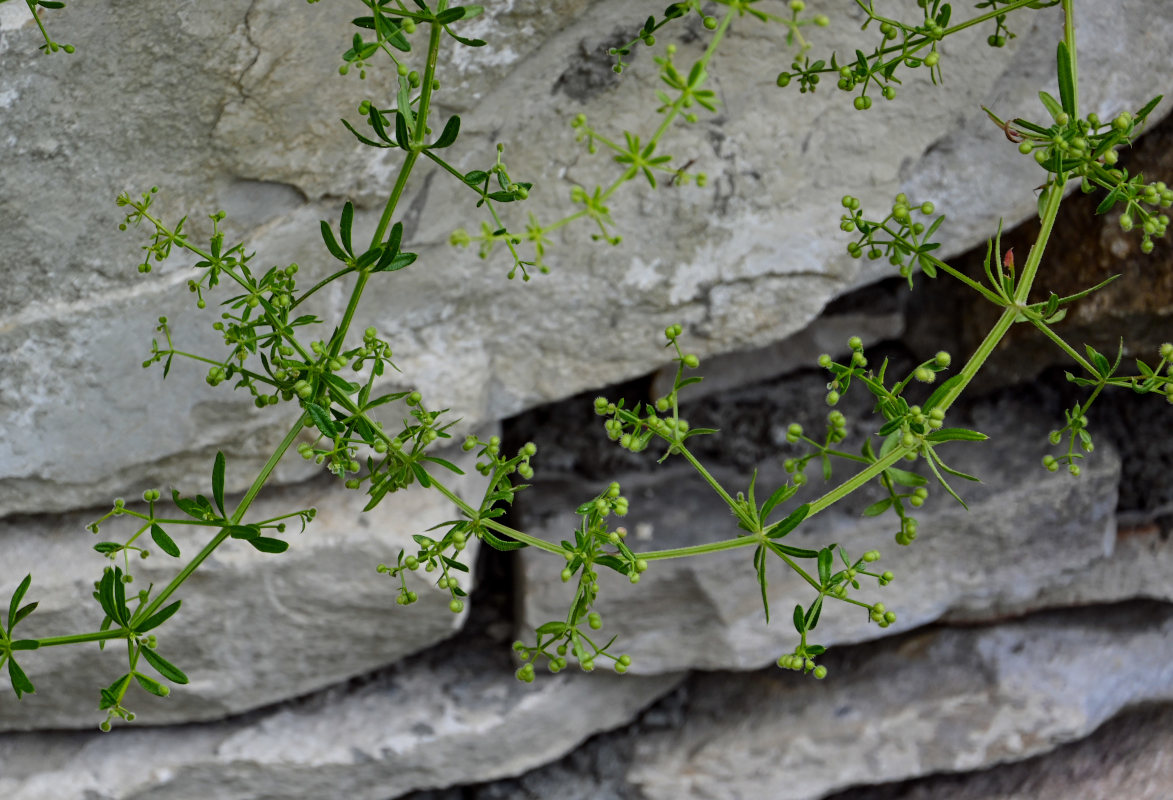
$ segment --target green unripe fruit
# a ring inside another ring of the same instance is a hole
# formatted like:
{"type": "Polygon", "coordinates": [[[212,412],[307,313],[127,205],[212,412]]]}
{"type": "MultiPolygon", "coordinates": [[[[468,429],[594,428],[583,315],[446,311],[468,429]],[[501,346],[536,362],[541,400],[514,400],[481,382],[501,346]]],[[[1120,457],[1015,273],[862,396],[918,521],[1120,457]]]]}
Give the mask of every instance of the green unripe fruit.
{"type": "Polygon", "coordinates": [[[592,612],[588,617],[588,623],[591,629],[598,630],[602,628],[602,620],[600,615],[596,612],[592,612]]]}
{"type": "Polygon", "coordinates": [[[703,22],[704,27],[709,30],[713,30],[717,28],[718,24],[718,20],[712,16],[705,16],[703,22]]]}
{"type": "Polygon", "coordinates": [[[925,66],[932,68],[936,66],[939,62],[940,56],[937,51],[933,51],[926,55],[923,62],[925,66]]]}

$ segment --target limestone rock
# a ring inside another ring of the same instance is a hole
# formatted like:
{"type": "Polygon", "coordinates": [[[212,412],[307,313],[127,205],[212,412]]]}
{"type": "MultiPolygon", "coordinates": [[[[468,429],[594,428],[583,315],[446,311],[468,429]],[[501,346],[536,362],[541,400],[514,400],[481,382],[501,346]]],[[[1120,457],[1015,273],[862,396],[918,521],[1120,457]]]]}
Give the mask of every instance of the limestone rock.
{"type": "MultiPolygon", "coordinates": [[[[264,554],[231,539],[214,552],[173,596],[184,603],[178,614],[157,630],[160,654],[186,672],[191,682],[159,700],[133,687],[125,703],[145,725],[217,719],[318,689],[389,664],[455,633],[467,612],[451,614],[447,592],[439,592],[421,572],[408,576],[420,602],[406,609],[395,604],[398,582],[376,572],[376,564],[394,561],[400,549],[416,547],[409,537],[453,516],[451,504],[436,492],[413,488],[388,496],[371,512],[361,513],[368,497],[326,478],[261,493],[245,521],[268,519],[312,506],[319,512],[302,534],[295,519],[284,535],[292,545],[283,555],[264,554]]],[[[93,511],[50,517],[13,517],[0,524],[0,552],[4,553],[5,573],[0,579],[0,598],[8,598],[27,572],[34,578],[26,600],[41,603],[18,631],[25,636],[51,636],[96,631],[103,615],[92,594],[106,561],[90,547],[100,540],[124,541],[135,530],[131,519],[109,519],[96,537],[83,528],[101,513],[93,511]]],[[[93,727],[105,717],[98,709],[98,691],[126,672],[126,647],[117,641],[100,653],[96,645],[69,645],[22,653],[19,662],[38,690],[18,702],[8,689],[0,695],[0,730],[93,727]]],[[[143,536],[152,557],[129,562],[136,581],[128,586],[128,595],[140,586],[164,586],[209,537],[207,528],[164,526],[182,551],[183,561],[170,558],[143,536]]],[[[466,478],[454,483],[459,491],[476,492],[477,482],[466,478]]],[[[466,551],[468,564],[475,564],[476,541],[466,551]]],[[[461,585],[471,590],[471,572],[461,585]]]]}
{"type": "Polygon", "coordinates": [[[153,729],[136,724],[109,733],[51,732],[0,735],[0,796],[13,800],[178,800],[205,796],[223,800],[354,798],[358,800],[386,800],[420,788],[441,787],[514,775],[559,757],[593,733],[626,723],[642,708],[678,684],[680,676],[640,677],[581,673],[544,676],[528,686],[515,679],[506,648],[465,650],[443,647],[407,661],[356,686],[342,685],[309,698],[225,721],[153,729]]]}
{"type": "Polygon", "coordinates": [[[825,800],[1027,800],[1065,800],[1076,797],[1087,798],[1127,797],[1131,800],[1166,800],[1173,776],[1173,708],[1167,704],[1123,713],[1106,723],[1086,738],[1045,755],[973,773],[942,775],[877,787],[855,787],[825,800]]]}
{"type": "Polygon", "coordinates": [[[639,738],[627,777],[648,800],[713,797],[773,797],[782,800],[811,800],[848,785],[898,780],[927,773],[971,770],[1026,758],[1087,735],[1117,712],[1133,704],[1173,700],[1173,609],[1163,604],[1135,603],[1043,615],[979,630],[930,630],[864,648],[853,648],[842,664],[833,662],[829,679],[816,685],[785,671],[767,670],[749,675],[714,674],[696,677],[685,723],[676,730],[639,738]]]}
{"type": "MultiPolygon", "coordinates": [[[[337,218],[343,195],[358,202],[357,230],[369,232],[393,177],[393,162],[361,151],[337,122],[367,96],[386,103],[387,71],[373,70],[366,83],[336,74],[353,12],[342,4],[290,4],[276,0],[153,4],[132,13],[110,0],[51,15],[54,35],[79,47],[75,56],[40,57],[35,26],[10,2],[0,17],[0,97],[7,136],[0,144],[0,246],[4,253],[0,327],[0,513],[54,511],[98,503],[160,475],[189,488],[211,449],[233,444],[237,461],[259,466],[280,430],[257,416],[245,398],[212,393],[187,364],[165,385],[138,370],[159,314],[173,318],[180,345],[194,352],[219,352],[205,315],[183,312],[189,270],[181,257],[144,278],[134,273],[139,241],[116,232],[115,194],[162,186],[157,208],[169,222],[186,213],[194,242],[207,231],[205,213],[229,210],[228,237],[244,237],[264,265],[298,262],[307,281],[326,274],[317,221],[337,218]]],[[[509,266],[451,250],[445,242],[453,226],[480,228],[466,189],[439,172],[412,184],[404,197],[405,247],[420,254],[419,266],[372,285],[358,321],[389,333],[406,382],[474,426],[578,391],[647,372],[664,363],[656,331],[677,320],[690,327],[700,356],[767,345],[801,329],[835,296],[887,274],[885,264],[849,260],[838,227],[837,199],[848,190],[879,209],[900,189],[931,199],[949,216],[942,254],[958,253],[988,235],[999,216],[1009,221],[1033,214],[1036,175],[983,115],[983,102],[1006,116],[1040,113],[1036,91],[1051,82],[1057,16],[1053,9],[1024,20],[1006,50],[990,50],[976,28],[947,41],[943,67],[956,80],[943,92],[910,75],[896,101],[859,114],[831,89],[812,98],[773,88],[773,76],[788,63],[774,32],[736,22],[711,71],[721,113],[673,133],[663,149],[709,173],[711,189],[663,185],[616,194],[610,208],[628,242],[621,249],[589,244],[587,226],[561,228],[548,259],[557,273],[520,288],[501,279],[509,266]]],[[[621,82],[613,81],[602,46],[637,29],[647,10],[624,0],[494,3],[469,29],[494,43],[489,55],[460,48],[446,55],[437,112],[462,114],[462,141],[447,153],[462,171],[491,164],[500,141],[513,176],[536,183],[531,206],[545,223],[571,211],[569,188],[609,182],[617,173],[607,157],[586,157],[567,124],[580,110],[607,135],[652,130],[654,66],[646,50],[639,50],[621,82]]],[[[1080,7],[1081,99],[1102,115],[1140,105],[1173,75],[1163,48],[1173,29],[1173,6],[1153,0],[1080,7]]],[[[860,12],[846,9],[818,39],[818,51],[852,51],[860,12]]],[[[314,310],[334,318],[346,300],[340,291],[324,293],[314,310]]],[[[686,26],[678,59],[686,65],[704,45],[686,26]]],[[[524,227],[524,210],[506,222],[524,227]]],[[[279,480],[305,479],[293,469],[279,480]]]]}

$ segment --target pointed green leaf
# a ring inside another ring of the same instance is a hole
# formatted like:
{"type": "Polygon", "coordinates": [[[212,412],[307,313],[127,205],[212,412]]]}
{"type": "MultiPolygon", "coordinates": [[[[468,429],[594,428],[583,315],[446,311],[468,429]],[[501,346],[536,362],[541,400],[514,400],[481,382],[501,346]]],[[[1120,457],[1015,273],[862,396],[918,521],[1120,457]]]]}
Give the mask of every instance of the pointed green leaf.
{"type": "Polygon", "coordinates": [[[341,216],[340,225],[340,235],[342,245],[346,252],[353,257],[354,253],[352,246],[351,238],[354,210],[353,204],[348,200],[344,205],[341,216]]]}
{"type": "Polygon", "coordinates": [[[146,647],[142,647],[139,651],[145,660],[161,675],[168,680],[178,684],[187,684],[189,681],[187,677],[181,670],[170,663],[155,651],[146,647]]]}
{"type": "Polygon", "coordinates": [[[927,435],[926,440],[933,442],[941,442],[957,440],[968,441],[983,441],[988,439],[988,436],[977,431],[961,428],[942,428],[927,435]]]}
{"type": "MultiPolygon", "coordinates": [[[[501,539],[492,532],[487,529],[481,529],[479,533],[483,541],[495,549],[501,551],[510,551],[522,548],[528,545],[522,542],[501,539]]],[[[599,563],[598,558],[595,562],[599,563]]]]}
{"type": "Polygon", "coordinates": [[[861,516],[870,517],[879,516],[887,510],[892,504],[892,498],[885,498],[867,507],[861,516]]]}
{"type": "Polygon", "coordinates": [[[289,543],[283,540],[269,537],[258,536],[247,540],[253,547],[262,552],[275,554],[285,552],[289,547],[289,543]]]}
{"type": "Polygon", "coordinates": [[[806,517],[810,510],[810,504],[808,503],[800,506],[793,511],[784,519],[766,530],[765,534],[768,538],[775,539],[781,538],[785,536],[795,529],[806,517]]]}
{"type": "Polygon", "coordinates": [[[1057,66],[1058,80],[1062,109],[1072,118],[1077,117],[1076,100],[1076,89],[1069,49],[1064,41],[1060,41],[1058,45],[1057,58],[1057,66]]]}
{"type": "Polygon", "coordinates": [[[23,694],[31,694],[35,693],[35,689],[32,683],[24,672],[10,655],[7,663],[12,687],[19,701],[23,694]]]}
{"type": "Polygon", "coordinates": [[[833,561],[833,552],[831,547],[826,547],[818,552],[818,569],[820,581],[823,585],[827,585],[831,576],[833,561]]]}
{"type": "Polygon", "coordinates": [[[156,696],[165,697],[169,695],[170,689],[152,678],[137,671],[133,673],[134,677],[143,689],[156,696]]]}
{"type": "Polygon", "coordinates": [[[785,483],[773,492],[762,507],[760,514],[760,519],[765,520],[773,509],[780,503],[792,497],[797,491],[797,487],[785,483]]]}
{"type": "Polygon", "coordinates": [[[792,618],[795,629],[800,635],[805,632],[805,617],[803,608],[800,604],[796,604],[793,613],[792,618]]]}
{"type": "Polygon", "coordinates": [[[141,633],[157,627],[169,618],[179,610],[182,601],[177,600],[157,612],[134,628],[136,632],[141,633]]]}
{"type": "Polygon", "coordinates": [[[156,545],[164,552],[173,557],[180,557],[180,549],[167,533],[158,524],[152,523],[151,528],[151,536],[156,545]]]}
{"type": "Polygon", "coordinates": [[[1055,98],[1045,91],[1039,93],[1041,101],[1053,118],[1058,118],[1061,114],[1065,113],[1063,107],[1055,98]]]}
{"type": "Polygon", "coordinates": [[[344,251],[340,248],[328,223],[323,219],[320,224],[323,241],[330,253],[337,259],[344,262],[348,260],[344,251]]]}
{"type": "Polygon", "coordinates": [[[770,544],[771,548],[780,554],[786,555],[792,558],[813,559],[818,557],[818,551],[790,546],[771,542],[770,544]]]}
{"type": "Polygon", "coordinates": [[[225,472],[226,461],[223,453],[218,450],[214,463],[212,477],[213,498],[222,516],[227,516],[224,505],[224,494],[225,472]]]}
{"type": "Polygon", "coordinates": [[[448,147],[454,143],[458,137],[460,126],[460,117],[457,115],[450,117],[440,135],[430,147],[437,148],[444,148],[448,147]]]}
{"type": "Polygon", "coordinates": [[[31,572],[22,580],[11,599],[9,608],[8,619],[8,629],[10,632],[16,623],[16,616],[21,602],[28,589],[31,584],[31,572]]]}
{"type": "Polygon", "coordinates": [[[317,428],[324,435],[332,439],[337,435],[337,429],[333,421],[324,409],[320,406],[312,402],[304,402],[303,405],[317,428]]]}

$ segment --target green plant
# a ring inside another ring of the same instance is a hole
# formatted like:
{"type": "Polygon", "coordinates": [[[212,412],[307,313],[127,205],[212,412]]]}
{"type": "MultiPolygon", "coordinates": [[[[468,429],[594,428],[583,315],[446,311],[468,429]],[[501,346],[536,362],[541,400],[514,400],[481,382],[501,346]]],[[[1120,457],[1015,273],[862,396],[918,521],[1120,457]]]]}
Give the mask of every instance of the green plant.
{"type": "MultiPolygon", "coordinates": [[[[1119,375],[1123,350],[1113,360],[1089,347],[1082,354],[1052,329],[1071,304],[1099,288],[1038,299],[1033,292],[1067,181],[1078,179],[1085,191],[1106,190],[1100,212],[1123,204],[1122,228],[1139,229],[1145,253],[1165,231],[1173,190],[1115,167],[1117,150],[1133,140],[1160,99],[1107,121],[1080,113],[1072,0],[984,0],[969,19],[954,23],[949,3],[919,0],[920,16],[910,22],[881,15],[872,2],[856,1],[877,44],[846,58],[812,58],[807,34],[832,22],[794,0],[769,13],[758,0],[716,0],[716,15],[698,0],[674,3],[613,52],[617,73],[634,47],[654,47],[661,30],[695,14],[709,37],[704,54],[685,70],[671,44],[655,59],[663,85],[657,94],[660,120],[652,133],[609,136],[578,115],[572,126],[589,151],[609,150],[621,171],[610,184],[572,190],[576,212],[545,225],[530,213],[523,230],[508,223],[508,208],[528,200],[536,187],[511,176],[500,144],[479,169],[459,171],[443,153],[460,139],[460,118],[432,119],[441,46],[479,48],[487,43],[462,35],[462,24],[482,13],[481,7],[367,0],[340,71],[363,76],[384,55],[398,76],[395,96],[360,101],[361,122],[343,124],[363,144],[401,156],[397,177],[373,232],[359,240],[352,203],[344,204],[337,225],[321,222],[324,250],[338,265],[330,276],[303,290],[297,264],[255,271],[245,244],[225,242],[222,211],[211,214],[212,234],[206,247],[184,233],[185,217],[170,225],[153,209],[157,190],[117,198],[126,213],[122,229],[148,227],[142,273],[179,251],[193,257],[198,275],[187,284],[200,309],[222,282],[234,288],[215,327],[228,352],[217,359],[178,349],[162,316],[144,368],[159,364],[167,377],[176,357],[202,363],[212,387],[230,381],[262,407],[297,403],[297,417],[234,509],[225,503],[226,459],[218,453],[211,468],[210,496],[170,494],[177,514],[161,509],[158,489],[144,491],[145,514],[119,501],[89,528],[95,535],[113,518],[135,519],[129,536],[93,546],[109,561],[93,592],[103,616],[96,630],[71,635],[18,638],[15,628],[34,613],[37,603],[24,603],[32,578],[26,577],[11,598],[7,623],[0,631],[0,654],[17,697],[35,689],[15,658],[22,651],[59,645],[126,640],[129,670],[99,693],[106,731],[114,718],[134,719],[124,703],[132,682],[160,697],[188,676],[159,653],[159,630],[182,606],[174,594],[213,552],[231,538],[273,555],[287,550],[286,525],[313,521],[313,508],[248,522],[250,507],[304,429],[317,439],[295,446],[302,457],[324,465],[350,489],[366,491],[371,509],[389,493],[417,484],[445,495],[459,514],[378,570],[397,582],[397,603],[409,605],[418,599],[404,578],[409,571],[433,573],[453,612],[464,610],[463,553],[473,537],[502,551],[531,546],[561,557],[562,581],[574,584],[568,613],[537,628],[532,644],[517,642],[520,680],[531,681],[540,662],[556,673],[574,661],[588,671],[602,658],[624,673],[632,660],[595,637],[603,622],[595,607],[600,569],[619,571],[635,584],[655,561],[749,547],[768,621],[767,570],[773,556],[808,583],[813,599],[792,609],[798,644],[777,663],[823,679],[822,646],[810,640],[828,599],[859,607],[882,628],[897,620],[884,604],[854,596],[866,578],[883,587],[896,577],[878,567],[879,550],[854,555],[833,543],[816,550],[792,547],[782,540],[809,518],[873,481],[881,493],[865,514],[895,514],[895,542],[909,546],[919,535],[913,510],[924,505],[930,477],[963,506],[952,480],[977,480],[948,466],[939,449],[948,442],[985,440],[982,433],[945,425],[949,410],[1014,323],[1029,323],[1062,349],[1083,371],[1069,380],[1091,390],[1050,439],[1067,451],[1044,457],[1044,468],[1079,474],[1079,460],[1093,449],[1086,412],[1108,385],[1173,397],[1173,344],[1162,345],[1155,366],[1138,360],[1136,375],[1119,375]],[[806,451],[784,462],[792,480],[757,496],[756,472],[742,492],[725,488],[692,453],[688,441],[717,431],[692,427],[680,415],[679,393],[697,380],[698,358],[684,349],[681,325],[663,331],[677,373],[671,390],[654,402],[633,405],[599,396],[594,405],[609,438],[632,452],[662,446],[661,460],[682,457],[728,506],[741,533],[724,540],[670,550],[636,552],[613,518],[626,516],[629,502],[614,482],[577,508],[580,522],[572,537],[554,544],[504,524],[505,509],[533,475],[534,445],[508,455],[497,437],[464,439],[487,486],[479,503],[466,502],[438,476],[461,469],[435,453],[453,426],[445,409],[430,409],[417,390],[379,394],[378,379],[393,368],[391,344],[372,326],[353,336],[353,319],[368,283],[412,266],[417,256],[406,250],[399,203],[420,159],[431,162],[468,190],[486,218],[475,235],[460,228],[451,235],[454,245],[476,245],[484,258],[503,245],[512,263],[508,276],[549,271],[550,233],[582,219],[597,227],[596,239],[621,243],[606,203],[627,182],[706,183],[663,150],[670,131],[716,109],[716,94],[706,87],[711,63],[730,25],[779,25],[794,57],[774,83],[812,93],[828,75],[862,113],[879,97],[894,102],[902,78],[924,69],[933,82],[942,78],[941,40],[974,25],[992,25],[989,44],[1000,48],[1012,34],[1006,22],[1022,9],[1056,6],[1064,13],[1064,36],[1055,55],[1061,97],[1040,94],[1047,116],[1043,121],[992,119],[1046,177],[1039,199],[1040,235],[1020,268],[995,234],[988,246],[983,284],[934,256],[942,222],[932,203],[897,195],[883,214],[866,214],[857,198],[845,195],[840,223],[854,257],[885,258],[913,285],[917,271],[932,279],[947,273],[1002,310],[976,352],[949,378],[953,357],[939,351],[901,377],[888,376],[888,364],[871,365],[859,338],[851,338],[845,364],[823,355],[818,364],[829,372],[827,429],[816,438],[792,424],[786,438],[806,451]],[[146,556],[145,535],[168,557],[184,556],[173,533],[179,525],[210,529],[211,536],[165,586],[129,593],[133,555],[146,556]],[[834,407],[855,382],[872,394],[882,421],[857,454],[838,449],[848,422],[834,407]],[[328,323],[298,308],[316,292],[343,279],[352,283],[341,319],[328,323]],[[834,458],[857,466],[846,479],[812,501],[789,507],[817,460],[825,480],[832,479],[834,458]],[[376,415],[394,402],[406,410],[400,430],[385,428],[376,415]],[[922,462],[929,475],[913,472],[901,462],[922,462]],[[918,401],[919,383],[937,385],[918,401]]],[[[54,42],[42,25],[46,52],[72,51],[54,42]]],[[[26,0],[33,13],[63,4],[26,0]]]]}

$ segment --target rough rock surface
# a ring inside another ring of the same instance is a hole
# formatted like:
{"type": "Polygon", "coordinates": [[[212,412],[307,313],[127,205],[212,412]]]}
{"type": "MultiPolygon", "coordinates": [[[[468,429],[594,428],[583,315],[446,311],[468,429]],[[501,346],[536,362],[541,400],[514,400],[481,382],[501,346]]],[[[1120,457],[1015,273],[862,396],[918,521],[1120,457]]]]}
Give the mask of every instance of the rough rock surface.
{"type": "Polygon", "coordinates": [[[723,797],[817,798],[832,789],[941,771],[960,771],[1021,759],[1087,735],[1118,711],[1136,703],[1173,700],[1173,607],[1157,604],[1137,603],[1044,615],[977,631],[941,630],[918,633],[871,649],[854,651],[831,668],[838,677],[811,691],[796,685],[791,674],[774,670],[736,678],[721,673],[696,679],[704,687],[680,730],[640,740],[629,777],[649,799],[723,797]],[[1087,671],[1084,661],[1094,658],[1101,668],[1087,671]]]}
{"type": "MultiPolygon", "coordinates": [[[[185,582],[174,597],[184,602],[178,614],[158,630],[159,653],[186,672],[191,681],[160,701],[133,687],[126,704],[144,725],[217,719],[316,690],[395,662],[456,632],[467,612],[451,614],[446,593],[435,590],[420,572],[409,577],[421,600],[408,610],[394,604],[398,584],[375,570],[377,563],[393,562],[400,549],[414,547],[410,537],[452,516],[452,505],[437,493],[412,489],[387,496],[373,511],[361,513],[368,496],[343,489],[334,478],[324,478],[263,493],[244,521],[267,519],[314,506],[318,515],[301,534],[296,520],[284,533],[292,546],[282,555],[265,554],[232,539],[224,544],[185,582]]],[[[0,597],[8,598],[26,573],[34,575],[26,601],[39,600],[41,605],[17,630],[26,637],[73,634],[96,630],[104,615],[92,595],[106,561],[89,547],[98,541],[125,541],[135,529],[131,519],[107,520],[96,537],[83,528],[101,513],[93,511],[48,517],[12,517],[0,523],[0,547],[6,568],[0,580],[0,597]]],[[[126,672],[126,650],[117,642],[100,653],[96,645],[72,645],[22,653],[19,662],[39,691],[18,701],[7,691],[0,695],[0,730],[93,727],[105,716],[97,711],[98,691],[126,672]]],[[[129,562],[135,578],[127,593],[150,583],[162,588],[185,562],[170,558],[148,542],[151,558],[129,562]]],[[[210,529],[165,526],[186,559],[198,552],[210,529]]],[[[475,474],[456,483],[460,491],[476,492],[480,478],[475,474]]],[[[467,562],[475,564],[476,542],[470,543],[467,562]]]]}
{"type": "Polygon", "coordinates": [[[1132,800],[1166,800],[1173,777],[1173,705],[1158,705],[1126,712],[1106,723],[1085,739],[1058,749],[1047,755],[974,773],[954,775],[935,775],[924,779],[877,787],[855,787],[826,800],[1069,800],[1073,798],[1128,798],[1132,800]]]}
{"type": "Polygon", "coordinates": [[[515,680],[506,642],[462,634],[458,638],[383,671],[308,697],[221,721],[151,729],[136,723],[103,735],[97,731],[0,734],[0,796],[10,800],[185,800],[200,798],[224,800],[316,800],[339,797],[384,800],[416,790],[513,776],[558,758],[591,735],[627,723],[645,706],[676,687],[683,675],[644,678],[603,673],[547,675],[531,686],[515,680]]]}
{"type": "MultiPolygon", "coordinates": [[[[336,122],[366,96],[387,96],[386,71],[373,70],[366,83],[336,74],[352,11],[338,4],[291,4],[275,0],[153,4],[133,12],[109,0],[51,15],[55,36],[80,48],[75,56],[40,57],[35,26],[10,2],[0,17],[0,97],[6,134],[0,143],[5,293],[0,301],[0,421],[0,513],[60,510],[96,503],[161,474],[188,490],[198,487],[207,449],[232,444],[237,461],[259,464],[282,432],[274,417],[259,417],[244,398],[212,393],[186,365],[166,384],[144,379],[138,367],[159,314],[175,319],[176,338],[192,352],[216,353],[219,345],[181,286],[190,274],[181,257],[144,278],[132,272],[139,241],[115,231],[117,192],[163,186],[157,207],[168,221],[190,212],[190,233],[198,239],[208,212],[227,209],[230,236],[244,236],[264,264],[299,262],[307,280],[325,273],[317,222],[336,218],[343,195],[358,202],[357,229],[368,231],[393,177],[392,161],[363,153],[336,122]]],[[[508,265],[449,250],[446,237],[455,224],[477,229],[481,219],[467,209],[468,190],[437,174],[412,185],[405,197],[406,246],[421,253],[419,266],[372,286],[359,323],[375,323],[394,340],[404,381],[475,426],[535,404],[649,371],[663,362],[654,331],[679,320],[695,331],[700,355],[768,344],[801,329],[835,295],[885,274],[882,262],[852,262],[844,253],[835,204],[846,190],[878,209],[901,189],[932,199],[950,216],[944,253],[958,252],[988,234],[998,216],[1017,220],[1033,212],[1036,176],[984,117],[982,103],[1006,115],[1041,113],[1035,95],[1051,78],[1057,18],[1053,9],[1025,20],[1004,52],[987,49],[977,28],[948,41],[943,66],[955,80],[942,92],[910,75],[897,101],[861,115],[831,89],[813,98],[774,89],[772,77],[788,63],[772,33],[738,22],[712,69],[721,113],[673,134],[670,151],[708,172],[711,188],[665,187],[616,194],[610,207],[628,241],[620,250],[589,244],[586,227],[563,228],[550,259],[558,274],[519,288],[501,279],[508,265]]],[[[462,141],[450,153],[460,169],[486,166],[500,140],[514,177],[536,182],[534,207],[545,221],[572,209],[565,199],[572,184],[607,183],[616,172],[606,157],[586,158],[566,124],[581,109],[601,131],[650,130],[651,57],[641,50],[623,82],[612,81],[598,47],[639,26],[646,9],[625,1],[517,0],[495,5],[469,32],[503,45],[484,63],[464,49],[448,54],[437,109],[463,114],[462,141]]],[[[1081,6],[1079,49],[1083,103],[1103,115],[1138,106],[1173,76],[1163,45],[1173,34],[1173,6],[1154,0],[1081,6]]],[[[851,9],[819,38],[819,50],[852,51],[858,21],[851,9]]],[[[345,301],[340,291],[324,294],[318,309],[332,317],[345,301]]],[[[678,59],[686,65],[704,44],[687,32],[678,59]]],[[[301,480],[307,473],[293,467],[277,479],[301,480]]]]}
{"type": "Polygon", "coordinates": [[[1170,706],[1127,713],[1096,729],[1120,711],[1173,698],[1173,673],[1168,664],[1173,608],[1166,604],[1137,602],[1043,613],[997,625],[954,629],[937,627],[863,645],[842,647],[824,657],[833,672],[822,683],[774,668],[748,673],[698,673],[649,709],[629,728],[595,737],[568,757],[514,779],[446,791],[415,793],[402,800],[542,800],[555,796],[571,800],[750,799],[769,797],[784,800],[1023,800],[1124,797],[1163,800],[1170,767],[1167,756],[1170,706]],[[1094,732],[1085,742],[1067,744],[1094,732]]]}

